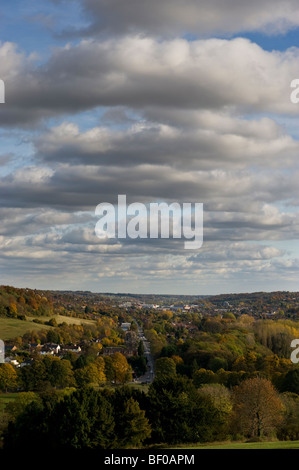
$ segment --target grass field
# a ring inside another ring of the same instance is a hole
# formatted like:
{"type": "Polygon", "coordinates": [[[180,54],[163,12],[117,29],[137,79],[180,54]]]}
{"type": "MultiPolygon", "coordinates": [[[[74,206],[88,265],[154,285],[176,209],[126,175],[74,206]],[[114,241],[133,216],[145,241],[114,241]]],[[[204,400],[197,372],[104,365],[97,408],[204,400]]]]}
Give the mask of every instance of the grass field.
{"type": "Polygon", "coordinates": [[[299,441],[271,441],[269,442],[253,442],[249,443],[243,442],[220,443],[210,444],[205,445],[205,444],[189,446],[181,446],[171,447],[174,449],[213,449],[246,449],[290,449],[299,449],[299,441]]]}
{"type": "Polygon", "coordinates": [[[134,388],[140,391],[142,391],[147,394],[148,393],[149,385],[147,384],[130,383],[129,383],[127,385],[130,387],[134,388]]]}
{"type": "Polygon", "coordinates": [[[0,396],[0,412],[4,410],[7,404],[8,404],[14,400],[15,400],[18,394],[19,393],[1,393],[0,396]]]}
{"type": "Polygon", "coordinates": [[[14,338],[18,336],[23,336],[26,332],[31,331],[39,331],[43,329],[50,329],[51,326],[33,322],[35,318],[44,322],[52,318],[55,318],[58,324],[64,322],[68,324],[94,324],[94,320],[90,320],[57,315],[58,316],[46,317],[27,317],[26,321],[10,318],[4,318],[0,317],[0,338],[5,341],[14,338]]]}
{"type": "Polygon", "coordinates": [[[10,318],[0,318],[0,338],[5,341],[18,336],[23,336],[26,332],[31,331],[39,331],[43,329],[50,329],[50,326],[34,323],[31,321],[26,321],[10,318]]]}
{"type": "Polygon", "coordinates": [[[86,324],[94,324],[95,322],[94,320],[84,319],[66,316],[60,315],[52,315],[54,316],[47,317],[41,316],[43,317],[27,317],[28,320],[31,321],[34,319],[37,319],[43,321],[47,321],[54,318],[58,324],[65,322],[65,323],[69,324],[73,324],[80,325],[81,323],[86,324]]]}

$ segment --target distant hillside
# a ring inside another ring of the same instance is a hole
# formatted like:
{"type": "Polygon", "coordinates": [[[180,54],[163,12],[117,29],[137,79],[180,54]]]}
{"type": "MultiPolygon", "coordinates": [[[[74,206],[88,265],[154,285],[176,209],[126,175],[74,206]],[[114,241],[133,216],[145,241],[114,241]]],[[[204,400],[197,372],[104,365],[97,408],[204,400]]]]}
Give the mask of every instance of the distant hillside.
{"type": "Polygon", "coordinates": [[[124,310],[121,304],[128,301],[133,305],[139,303],[177,306],[197,304],[210,310],[222,308],[241,313],[257,314],[273,312],[284,314],[286,318],[299,316],[299,293],[285,291],[224,294],[209,296],[193,295],[130,294],[96,293],[85,291],[63,291],[41,290],[25,288],[17,288],[10,286],[0,286],[0,317],[5,317],[23,319],[28,316],[40,316],[65,315],[73,317],[94,319],[94,315],[111,314],[112,310],[116,314],[121,314],[124,310]]]}
{"type": "Polygon", "coordinates": [[[49,316],[53,314],[53,305],[50,293],[24,288],[17,288],[9,286],[0,286],[0,316],[3,317],[18,318],[22,319],[26,316],[49,316]]]}

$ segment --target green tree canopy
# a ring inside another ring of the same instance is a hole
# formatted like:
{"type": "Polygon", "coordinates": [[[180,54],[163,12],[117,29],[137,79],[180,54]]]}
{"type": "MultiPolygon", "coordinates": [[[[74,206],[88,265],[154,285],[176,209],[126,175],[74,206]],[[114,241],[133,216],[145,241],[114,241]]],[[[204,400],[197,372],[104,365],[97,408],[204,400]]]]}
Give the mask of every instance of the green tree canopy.
{"type": "Polygon", "coordinates": [[[175,361],[171,358],[167,357],[162,357],[158,359],[157,359],[155,363],[155,368],[156,378],[159,379],[168,378],[172,377],[176,375],[176,365],[175,361]]]}

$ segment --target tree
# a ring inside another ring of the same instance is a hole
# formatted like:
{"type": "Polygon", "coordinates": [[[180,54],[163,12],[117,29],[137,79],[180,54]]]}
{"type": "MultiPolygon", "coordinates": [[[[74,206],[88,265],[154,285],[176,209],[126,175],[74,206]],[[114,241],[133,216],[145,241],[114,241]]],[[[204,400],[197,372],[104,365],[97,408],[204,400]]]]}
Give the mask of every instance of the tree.
{"type": "Polygon", "coordinates": [[[203,384],[205,384],[212,383],[216,381],[216,376],[213,371],[204,369],[205,368],[201,368],[196,371],[193,375],[193,382],[195,386],[195,387],[199,387],[203,384]]]}
{"type": "Polygon", "coordinates": [[[107,448],[115,446],[113,407],[108,399],[91,388],[76,391],[59,399],[57,394],[44,395],[42,404],[35,402],[30,403],[21,414],[17,416],[16,421],[10,422],[4,437],[4,449],[28,449],[33,450],[37,447],[46,451],[57,449],[107,448]]]}
{"type": "Polygon", "coordinates": [[[143,375],[146,373],[147,367],[147,361],[145,357],[146,356],[131,356],[128,360],[129,363],[132,367],[134,371],[138,377],[143,375]]]}
{"type": "Polygon", "coordinates": [[[46,369],[46,373],[47,379],[52,386],[55,387],[62,388],[74,385],[74,381],[72,367],[70,361],[64,359],[60,359],[56,357],[47,356],[43,359],[46,369]]]}
{"type": "Polygon", "coordinates": [[[231,395],[230,391],[223,385],[219,384],[206,384],[201,387],[198,391],[199,395],[206,396],[210,397],[214,405],[221,413],[226,414],[230,414],[232,410],[232,406],[231,395]]]}
{"type": "Polygon", "coordinates": [[[174,355],[170,357],[172,358],[171,359],[175,362],[176,366],[180,364],[183,364],[184,363],[183,359],[179,356],[178,355],[174,355]]]}
{"type": "Polygon", "coordinates": [[[148,408],[149,417],[152,424],[153,442],[163,442],[171,444],[187,442],[195,442],[212,440],[219,425],[219,414],[209,397],[199,395],[191,380],[185,377],[177,376],[156,380],[150,385],[148,394],[150,402],[148,408]]]}
{"type": "Polygon", "coordinates": [[[81,354],[76,360],[74,364],[74,369],[79,369],[85,367],[87,364],[87,360],[85,355],[81,354]]]}
{"type": "Polygon", "coordinates": [[[172,377],[176,375],[176,365],[175,361],[171,358],[167,357],[163,357],[158,359],[157,358],[155,365],[155,370],[156,378],[159,379],[168,378],[172,377]]]}
{"type": "Polygon", "coordinates": [[[4,433],[4,448],[13,450],[17,449],[22,450],[45,447],[46,441],[49,436],[47,435],[49,428],[49,420],[53,410],[58,400],[58,396],[52,393],[46,393],[41,396],[41,400],[34,400],[26,406],[22,412],[18,414],[15,420],[9,422],[8,426],[4,433]]]}
{"type": "MultiPolygon", "coordinates": [[[[32,365],[27,365],[22,367],[19,371],[20,377],[20,381],[22,386],[26,391],[35,390],[40,390],[46,384],[47,378],[47,373],[45,364],[42,359],[38,359],[33,361],[32,365]]],[[[49,387],[50,385],[49,381],[48,383],[49,387]]]]}
{"type": "Polygon", "coordinates": [[[6,406],[5,411],[9,413],[10,417],[14,419],[21,413],[23,412],[26,406],[33,402],[36,402],[41,403],[41,399],[40,398],[36,393],[32,392],[22,392],[18,393],[16,398],[6,406]]]}
{"type": "Polygon", "coordinates": [[[143,356],[144,354],[144,346],[143,341],[140,341],[138,347],[138,356],[143,356]]]}
{"type": "Polygon", "coordinates": [[[256,354],[251,351],[247,351],[245,355],[239,356],[235,361],[233,365],[233,370],[235,371],[239,371],[254,372],[256,369],[256,364],[257,358],[256,354]]]}
{"type": "Polygon", "coordinates": [[[128,389],[113,391],[106,389],[98,392],[91,387],[86,387],[61,396],[61,393],[45,393],[41,395],[41,400],[29,403],[14,420],[10,422],[4,436],[4,448],[8,450],[19,449],[33,450],[37,447],[45,451],[54,450],[126,448],[130,446],[139,446],[144,440],[150,436],[150,425],[145,413],[140,407],[136,398],[145,399],[145,395],[140,391],[128,389]]]}
{"type": "Polygon", "coordinates": [[[52,318],[46,323],[50,326],[56,327],[58,326],[57,322],[55,318],[52,318]]]}
{"type": "Polygon", "coordinates": [[[104,356],[105,368],[105,375],[107,379],[107,381],[111,382],[113,381],[115,377],[114,376],[113,361],[111,356],[104,356]]]}
{"type": "Polygon", "coordinates": [[[235,315],[231,312],[224,312],[223,315],[223,319],[230,320],[236,320],[236,319],[235,315]]]}
{"type": "Polygon", "coordinates": [[[124,402],[122,411],[119,415],[117,428],[118,438],[118,445],[120,448],[133,447],[139,447],[145,439],[149,438],[151,434],[151,427],[148,420],[145,415],[145,411],[140,409],[138,402],[131,397],[124,402]]]}
{"type": "Polygon", "coordinates": [[[2,363],[1,365],[0,363],[0,390],[7,392],[8,389],[15,389],[17,386],[17,374],[14,368],[11,364],[2,363]]]}
{"type": "Polygon", "coordinates": [[[275,432],[282,421],[283,404],[277,392],[269,380],[259,377],[247,379],[234,389],[234,416],[233,425],[236,430],[245,436],[250,438],[268,436],[275,432]]]}
{"type": "Polygon", "coordinates": [[[102,360],[100,361],[97,360],[80,369],[75,370],[75,378],[77,383],[79,387],[84,387],[90,384],[100,385],[106,381],[106,377],[104,372],[105,364],[103,358],[98,358],[102,360]]]}
{"type": "Polygon", "coordinates": [[[123,384],[131,380],[132,380],[132,371],[130,366],[126,358],[122,353],[116,352],[111,356],[112,362],[111,364],[113,373],[113,378],[116,383],[123,384]]]}
{"type": "Polygon", "coordinates": [[[97,357],[97,358],[94,362],[95,367],[96,365],[97,371],[97,382],[99,385],[106,382],[105,369],[105,362],[103,358],[104,357],[97,357]]]}
{"type": "Polygon", "coordinates": [[[53,415],[49,423],[53,426],[52,446],[55,448],[73,448],[77,449],[88,448],[106,448],[113,447],[114,441],[114,427],[115,425],[112,406],[106,398],[101,394],[90,388],[86,388],[75,392],[65,398],[57,404],[53,411],[53,415]]]}
{"type": "Polygon", "coordinates": [[[282,383],[281,390],[283,392],[290,392],[295,393],[299,395],[299,369],[297,368],[287,372],[284,378],[282,383]]]}
{"type": "Polygon", "coordinates": [[[283,423],[279,431],[278,436],[280,440],[299,440],[299,396],[294,393],[286,392],[281,395],[281,398],[285,407],[283,419],[283,423]]]}
{"type": "Polygon", "coordinates": [[[130,329],[132,332],[136,332],[138,331],[138,327],[136,323],[134,322],[132,322],[130,328],[130,329]]]}
{"type": "Polygon", "coordinates": [[[61,339],[59,333],[54,330],[49,330],[47,333],[47,342],[52,343],[59,344],[61,343],[61,339]]]}
{"type": "Polygon", "coordinates": [[[213,370],[211,371],[216,372],[221,369],[227,369],[228,365],[228,363],[226,359],[222,357],[212,357],[209,361],[208,365],[208,369],[213,370]]]}
{"type": "Polygon", "coordinates": [[[216,409],[218,413],[219,421],[219,425],[215,431],[212,439],[225,439],[227,435],[229,422],[231,416],[232,410],[232,405],[231,394],[229,390],[223,385],[215,383],[216,384],[206,384],[202,385],[198,392],[199,396],[203,397],[207,397],[211,399],[213,405],[216,409]]]}

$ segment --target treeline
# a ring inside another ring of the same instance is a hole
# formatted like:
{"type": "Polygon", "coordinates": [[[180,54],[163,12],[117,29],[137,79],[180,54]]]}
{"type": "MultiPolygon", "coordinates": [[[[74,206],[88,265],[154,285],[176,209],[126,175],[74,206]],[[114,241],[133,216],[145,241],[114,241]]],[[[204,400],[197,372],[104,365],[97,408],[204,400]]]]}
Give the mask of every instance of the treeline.
{"type": "Polygon", "coordinates": [[[103,317],[92,323],[73,324],[62,323],[58,325],[53,317],[50,321],[52,328],[48,330],[29,332],[22,337],[15,338],[11,344],[15,349],[9,352],[6,348],[6,357],[13,361],[15,360],[23,366],[17,368],[8,363],[0,364],[0,390],[21,390],[32,391],[46,389],[50,387],[62,388],[72,386],[81,386],[89,384],[100,385],[113,382],[121,385],[132,378],[132,368],[123,354],[116,352],[110,356],[101,356],[105,347],[109,346],[120,347],[124,345],[124,333],[118,326],[114,319],[107,317],[103,317]],[[41,348],[44,344],[57,346],[61,345],[62,351],[59,357],[51,356],[49,352],[45,351],[45,355],[40,354],[41,348]],[[81,344],[81,353],[71,351],[77,344],[81,344]]]}
{"type": "Polygon", "coordinates": [[[110,299],[100,295],[90,293],[85,295],[79,292],[67,292],[47,291],[24,288],[17,288],[10,286],[0,286],[0,316],[13,318],[26,319],[26,316],[34,316],[39,317],[57,315],[64,315],[77,318],[88,319],[93,319],[100,315],[111,317],[116,316],[123,316],[123,321],[127,321],[127,315],[124,310],[112,304],[110,299]]]}
{"type": "MultiPolygon", "coordinates": [[[[195,361],[193,367],[192,380],[195,387],[198,388],[204,385],[222,385],[229,389],[240,384],[246,380],[260,377],[269,380],[276,389],[280,392],[291,392],[299,395],[299,367],[284,359],[279,359],[276,355],[266,357],[261,363],[258,371],[256,364],[256,358],[252,353],[248,353],[245,357],[241,356],[237,367],[233,371],[228,371],[221,368],[214,372],[212,370],[200,367],[200,369],[195,361]]],[[[175,377],[186,376],[182,372],[182,359],[178,356],[162,357],[156,360],[155,366],[156,372],[156,378],[161,379],[175,377]]]]}
{"type": "Polygon", "coordinates": [[[254,310],[262,309],[268,309],[273,307],[278,308],[282,308],[288,310],[292,306],[298,304],[299,300],[299,292],[277,291],[275,292],[258,292],[250,293],[228,294],[222,294],[214,296],[209,296],[208,301],[217,306],[222,306],[228,303],[233,306],[241,307],[244,306],[250,307],[254,310]]]}
{"type": "Polygon", "coordinates": [[[228,312],[221,317],[207,317],[201,318],[196,314],[191,314],[171,316],[171,311],[147,319],[144,323],[147,327],[145,333],[151,344],[152,352],[156,359],[175,356],[177,360],[177,372],[182,375],[186,375],[191,379],[195,370],[202,368],[210,370],[214,373],[221,369],[228,371],[262,372],[269,377],[281,370],[287,371],[292,365],[290,358],[292,350],[291,345],[292,339],[299,338],[299,332],[298,323],[288,320],[256,320],[248,315],[242,315],[237,318],[232,314],[228,312]],[[282,364],[279,368],[274,357],[282,364]]]}
{"type": "MultiPolygon", "coordinates": [[[[60,344],[75,344],[79,342],[86,342],[97,339],[101,341],[98,347],[107,346],[118,346],[124,344],[124,333],[118,325],[117,318],[103,317],[99,318],[92,323],[71,324],[63,321],[59,324],[59,315],[58,317],[54,317],[47,321],[42,323],[52,326],[51,330],[42,329],[38,331],[30,331],[21,336],[14,338],[6,343],[9,344],[18,346],[20,349],[28,347],[28,344],[33,343],[42,344],[50,342],[60,344]]],[[[40,323],[40,319],[36,322],[40,323]]]]}
{"type": "Polygon", "coordinates": [[[61,389],[69,387],[83,387],[87,385],[101,386],[107,383],[123,384],[132,380],[132,369],[125,356],[118,352],[116,352],[110,356],[99,356],[95,357],[83,355],[70,359],[54,357],[49,355],[38,357],[29,364],[17,369],[10,364],[5,363],[0,365],[0,390],[4,392],[11,391],[35,391],[50,390],[54,388],[61,389]]]}
{"type": "Polygon", "coordinates": [[[44,293],[45,292],[28,289],[23,289],[6,286],[0,286],[0,316],[5,316],[7,317],[24,319],[25,316],[35,315],[40,316],[49,316],[53,314],[53,303],[51,297],[44,293]]]}
{"type": "Polygon", "coordinates": [[[228,389],[222,385],[205,385],[198,389],[190,379],[177,376],[157,379],[150,385],[148,393],[127,387],[123,387],[113,390],[105,388],[97,391],[87,386],[75,391],[67,390],[62,394],[57,392],[34,394],[20,394],[19,400],[7,408],[9,422],[4,432],[4,448],[8,450],[21,449],[33,450],[37,448],[46,450],[65,449],[108,449],[141,447],[156,444],[176,444],[219,441],[227,439],[234,440],[246,439],[257,440],[265,438],[299,439],[299,396],[291,393],[279,394],[268,379],[258,377],[245,380],[238,386],[228,389]]]}

